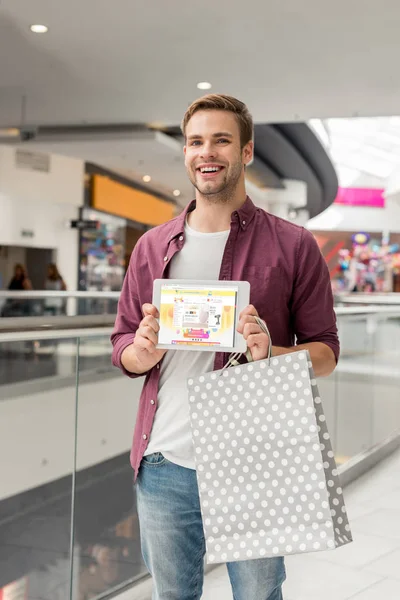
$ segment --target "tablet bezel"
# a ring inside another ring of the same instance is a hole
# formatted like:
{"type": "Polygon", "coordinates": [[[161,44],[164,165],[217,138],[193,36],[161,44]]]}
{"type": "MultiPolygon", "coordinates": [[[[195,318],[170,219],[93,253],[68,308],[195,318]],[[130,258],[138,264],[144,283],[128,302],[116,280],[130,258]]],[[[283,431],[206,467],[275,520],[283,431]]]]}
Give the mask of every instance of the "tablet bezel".
{"type": "Polygon", "coordinates": [[[247,349],[247,344],[242,335],[237,332],[237,328],[240,314],[249,304],[250,300],[250,285],[248,281],[192,280],[168,279],[155,279],[153,286],[153,305],[160,311],[161,297],[161,288],[163,284],[174,285],[178,288],[184,286],[196,286],[213,287],[214,289],[230,287],[234,286],[238,288],[237,301],[237,308],[235,318],[234,331],[235,329],[234,346],[230,347],[215,346],[205,347],[193,345],[175,344],[156,344],[158,349],[184,350],[189,351],[216,352],[222,352],[226,353],[239,352],[244,353],[247,349]]]}

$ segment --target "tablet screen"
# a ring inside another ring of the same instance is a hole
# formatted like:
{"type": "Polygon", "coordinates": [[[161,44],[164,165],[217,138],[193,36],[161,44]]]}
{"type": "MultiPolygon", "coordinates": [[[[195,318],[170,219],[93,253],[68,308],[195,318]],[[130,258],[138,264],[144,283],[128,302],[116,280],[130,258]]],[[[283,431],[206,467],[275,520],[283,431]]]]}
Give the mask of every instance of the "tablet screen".
{"type": "Polygon", "coordinates": [[[226,287],[194,285],[176,285],[165,283],[161,284],[160,304],[160,319],[159,344],[182,346],[215,347],[217,352],[218,347],[233,347],[235,340],[235,324],[237,305],[238,287],[234,286],[226,287]]]}

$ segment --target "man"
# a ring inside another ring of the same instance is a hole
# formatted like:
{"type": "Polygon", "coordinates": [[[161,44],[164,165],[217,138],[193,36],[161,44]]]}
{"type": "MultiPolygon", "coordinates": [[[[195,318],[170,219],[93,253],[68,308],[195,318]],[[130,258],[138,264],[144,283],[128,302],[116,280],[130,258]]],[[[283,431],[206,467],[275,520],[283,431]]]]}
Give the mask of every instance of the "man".
{"type": "MultiPolygon", "coordinates": [[[[266,358],[269,340],[253,319],[258,315],[268,324],[273,344],[273,355],[296,351],[301,347],[309,350],[316,376],[330,375],[340,353],[328,270],[314,238],[306,230],[256,208],[245,192],[245,168],[253,156],[253,121],[245,105],[236,99],[221,95],[208,95],[193,103],[184,116],[182,128],[185,139],[185,163],[188,175],[196,190],[196,198],[179,217],[146,233],[135,247],[122,291],[113,337],[113,362],[131,377],[146,376],[138,412],[131,461],[135,473],[143,557],[153,578],[153,600],[194,600],[201,597],[205,546],[188,412],[187,379],[208,371],[222,368],[227,359],[226,355],[204,352],[164,351],[156,348],[158,327],[156,308],[151,303],[153,282],[155,278],[245,280],[251,284],[251,304],[240,315],[238,331],[244,335],[254,360],[266,358]]],[[[281,600],[285,571],[282,557],[227,563],[235,600],[281,600]]]]}

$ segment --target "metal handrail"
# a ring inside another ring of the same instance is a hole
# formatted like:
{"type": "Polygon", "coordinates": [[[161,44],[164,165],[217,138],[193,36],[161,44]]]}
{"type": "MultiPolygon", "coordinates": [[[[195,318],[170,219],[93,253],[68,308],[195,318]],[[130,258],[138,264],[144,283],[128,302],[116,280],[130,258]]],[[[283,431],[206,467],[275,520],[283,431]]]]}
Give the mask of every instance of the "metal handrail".
{"type": "Polygon", "coordinates": [[[348,315],[377,315],[382,314],[386,316],[400,316],[400,307],[392,306],[366,306],[364,307],[355,306],[347,307],[341,307],[339,306],[335,307],[335,312],[337,316],[348,315]]]}
{"type": "MultiPolygon", "coordinates": [[[[44,299],[48,298],[81,299],[113,299],[118,300],[120,296],[120,291],[61,291],[39,290],[18,291],[12,290],[0,290],[0,299],[44,299]]],[[[335,296],[336,302],[347,304],[364,304],[368,306],[393,305],[395,306],[400,305],[400,293],[392,293],[380,294],[376,293],[370,294],[354,293],[348,294],[339,294],[335,296]]]]}
{"type": "Polygon", "coordinates": [[[60,340],[81,338],[80,339],[104,336],[110,336],[113,330],[113,327],[96,327],[94,328],[75,328],[60,330],[52,330],[23,332],[25,331],[16,332],[0,333],[0,349],[1,347],[1,343],[6,342],[32,341],[49,340],[60,340]]]}
{"type": "Polygon", "coordinates": [[[120,295],[120,291],[60,291],[38,290],[19,291],[7,290],[0,290],[0,299],[35,299],[58,298],[75,298],[92,299],[119,299],[120,295]]]}
{"type": "Polygon", "coordinates": [[[23,317],[5,317],[0,319],[0,333],[23,332],[53,330],[83,329],[99,327],[113,326],[115,321],[115,315],[111,314],[101,314],[99,315],[63,316],[45,316],[23,317]]]}
{"type": "Polygon", "coordinates": [[[400,293],[350,293],[348,294],[337,294],[335,297],[336,302],[344,304],[355,304],[378,305],[400,305],[400,293]]]}
{"type": "MultiPolygon", "coordinates": [[[[115,314],[103,314],[102,315],[58,316],[17,317],[0,319],[0,343],[12,341],[50,339],[64,339],[74,337],[90,337],[111,334],[115,320],[115,314]]],[[[378,319],[400,317],[400,308],[392,307],[372,306],[367,307],[335,307],[336,316],[347,316],[361,320],[365,317],[374,317],[378,319]]]]}

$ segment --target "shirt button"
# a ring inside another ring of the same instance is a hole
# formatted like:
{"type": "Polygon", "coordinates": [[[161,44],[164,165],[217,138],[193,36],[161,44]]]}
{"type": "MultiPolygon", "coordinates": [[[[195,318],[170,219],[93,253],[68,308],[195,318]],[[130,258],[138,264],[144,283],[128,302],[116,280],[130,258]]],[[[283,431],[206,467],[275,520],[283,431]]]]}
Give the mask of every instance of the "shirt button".
{"type": "Polygon", "coordinates": [[[145,434],[143,434],[143,439],[146,440],[147,440],[147,435],[145,434]]]}
{"type": "Polygon", "coordinates": [[[242,224],[245,225],[246,223],[245,219],[244,221],[243,219],[242,224]]]}
{"type": "Polygon", "coordinates": [[[183,241],[184,238],[182,237],[184,236],[180,236],[179,239],[181,241],[183,241]]]}
{"type": "Polygon", "coordinates": [[[159,363],[158,365],[157,363],[157,369],[161,368],[160,367],[159,363]]]}
{"type": "Polygon", "coordinates": [[[155,404],[155,400],[153,399],[151,399],[150,402],[153,406],[155,404]]]}
{"type": "Polygon", "coordinates": [[[165,262],[168,261],[168,256],[165,256],[164,259],[165,262]]]}

